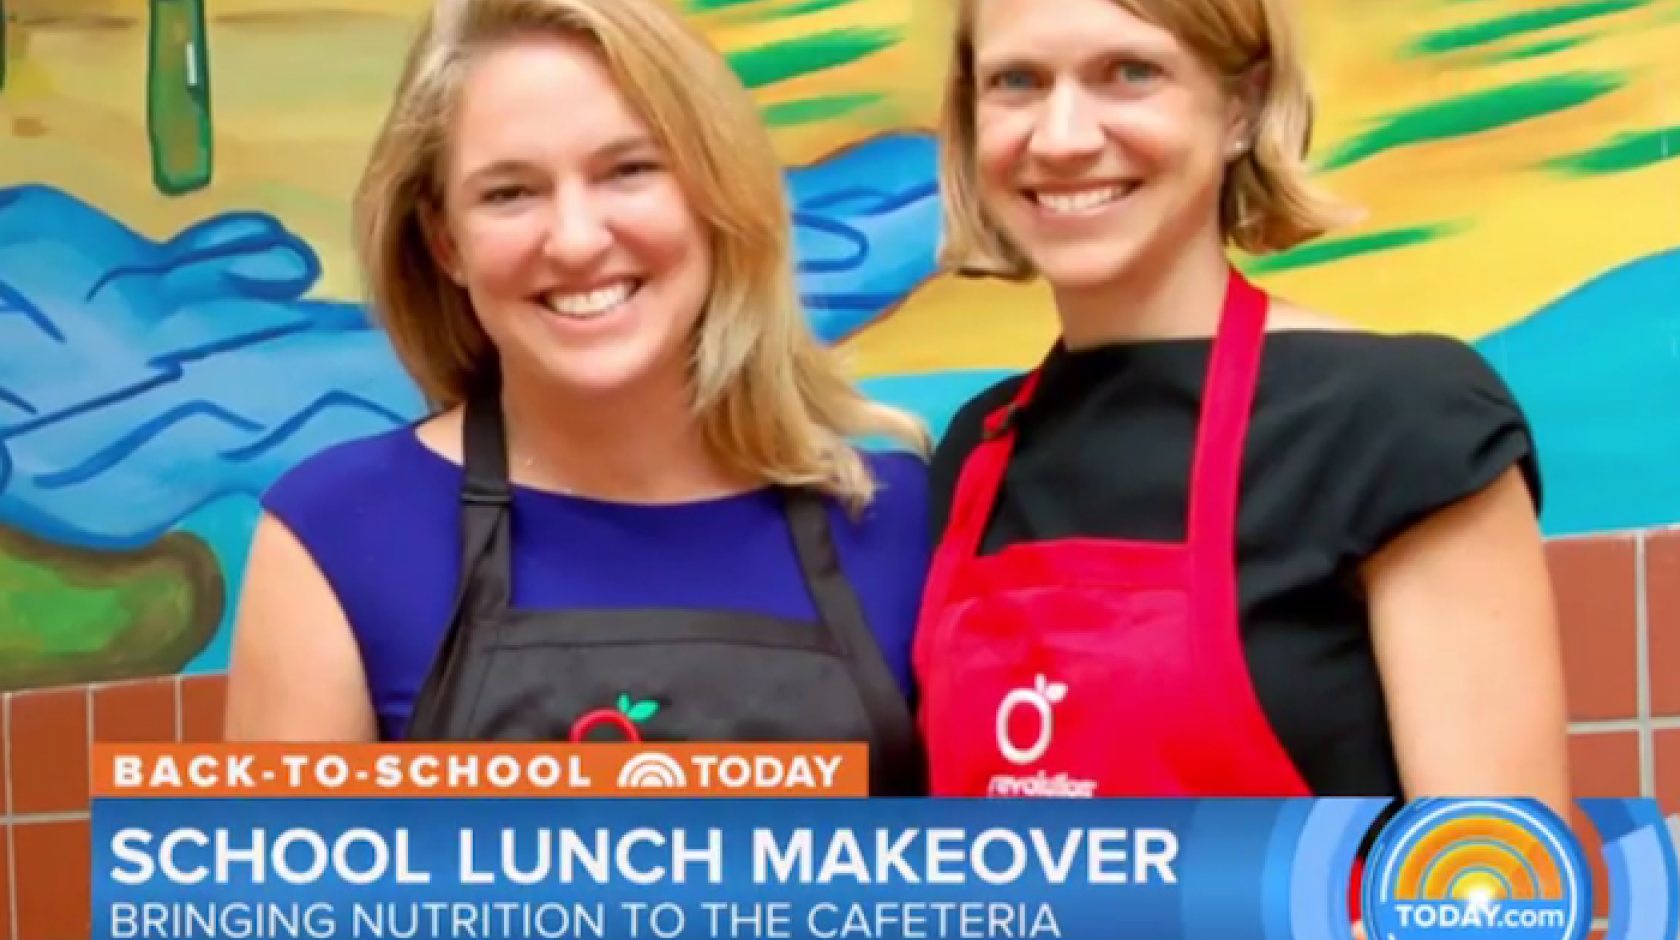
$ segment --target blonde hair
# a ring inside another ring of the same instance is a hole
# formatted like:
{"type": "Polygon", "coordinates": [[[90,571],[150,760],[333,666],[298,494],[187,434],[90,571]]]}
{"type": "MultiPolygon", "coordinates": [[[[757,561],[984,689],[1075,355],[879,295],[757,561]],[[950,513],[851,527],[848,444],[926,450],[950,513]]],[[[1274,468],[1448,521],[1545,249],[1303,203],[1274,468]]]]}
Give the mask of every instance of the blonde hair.
{"type": "MultiPolygon", "coordinates": [[[[1255,254],[1283,251],[1320,236],[1353,216],[1317,189],[1304,162],[1310,146],[1313,112],[1311,95],[1288,0],[1110,0],[1134,15],[1172,33],[1235,91],[1264,68],[1265,91],[1252,125],[1248,148],[1228,164],[1220,195],[1220,225],[1225,242],[1255,254]]],[[[1034,276],[1030,262],[985,215],[976,180],[976,82],[973,38],[977,0],[960,0],[940,125],[941,147],[940,173],[944,228],[940,263],[962,274],[1024,280],[1034,276]]]]}
{"type": "Polygon", "coordinates": [[[622,93],[651,130],[713,243],[712,287],[696,332],[691,367],[695,414],[707,445],[733,470],[771,484],[818,487],[860,510],[873,496],[875,483],[850,437],[873,436],[899,440],[925,456],[930,439],[914,416],[869,400],[846,379],[833,352],[823,346],[807,327],[793,272],[792,230],[780,163],[750,96],[721,56],[676,13],[654,0],[438,0],[409,53],[391,109],[376,139],[356,197],[356,239],[371,303],[389,333],[395,352],[428,399],[442,408],[461,404],[496,366],[496,352],[462,289],[441,270],[425,236],[426,216],[442,203],[442,169],[464,76],[478,54],[503,43],[536,36],[581,39],[596,48],[622,93]]]}

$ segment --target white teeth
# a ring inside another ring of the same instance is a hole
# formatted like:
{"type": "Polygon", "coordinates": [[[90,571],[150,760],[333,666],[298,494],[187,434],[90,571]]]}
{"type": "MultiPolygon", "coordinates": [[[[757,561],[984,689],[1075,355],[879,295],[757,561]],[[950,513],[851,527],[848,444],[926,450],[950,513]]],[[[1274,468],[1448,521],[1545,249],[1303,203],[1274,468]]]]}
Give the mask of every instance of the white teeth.
{"type": "Polygon", "coordinates": [[[614,309],[629,299],[636,287],[632,281],[622,281],[612,286],[581,293],[548,295],[546,299],[547,306],[554,312],[563,316],[578,318],[588,318],[602,315],[614,309]]]}
{"type": "Polygon", "coordinates": [[[1117,200],[1125,194],[1125,188],[1120,186],[1109,186],[1100,188],[1073,192],[1037,192],[1034,197],[1039,205],[1056,213],[1073,213],[1084,212],[1104,206],[1117,200]]]}

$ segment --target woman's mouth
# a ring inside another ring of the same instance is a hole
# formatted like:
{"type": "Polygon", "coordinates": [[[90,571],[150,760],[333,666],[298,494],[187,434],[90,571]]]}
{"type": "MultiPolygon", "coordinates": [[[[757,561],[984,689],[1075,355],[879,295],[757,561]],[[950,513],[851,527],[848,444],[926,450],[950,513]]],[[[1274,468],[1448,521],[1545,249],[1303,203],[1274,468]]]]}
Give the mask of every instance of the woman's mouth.
{"type": "Polygon", "coordinates": [[[1136,183],[1103,185],[1077,189],[1027,189],[1026,196],[1035,206],[1051,215],[1062,216],[1074,216],[1089,215],[1105,210],[1129,195],[1136,187],[1136,183]]]}
{"type": "Polygon", "coordinates": [[[540,302],[552,312],[561,317],[574,320],[591,320],[610,314],[631,300],[643,285],[639,279],[624,279],[619,281],[587,290],[572,292],[550,292],[541,296],[540,302]]]}

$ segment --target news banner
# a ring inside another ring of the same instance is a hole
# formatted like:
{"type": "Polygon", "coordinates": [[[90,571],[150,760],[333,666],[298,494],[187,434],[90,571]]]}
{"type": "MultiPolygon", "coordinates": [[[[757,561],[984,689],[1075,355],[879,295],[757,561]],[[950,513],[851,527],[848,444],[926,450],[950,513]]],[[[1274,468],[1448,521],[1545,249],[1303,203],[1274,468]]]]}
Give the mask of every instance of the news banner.
{"type": "MultiPolygon", "coordinates": [[[[1680,875],[1674,831],[1651,800],[1580,800],[1584,821],[1572,828],[1538,804],[1521,801],[1437,800],[1410,803],[1385,823],[1360,864],[1362,845],[1386,806],[1380,800],[909,800],[867,799],[867,752],[860,747],[813,745],[631,745],[98,745],[93,765],[93,933],[94,940],[336,938],[563,940],[693,940],[1012,940],[1017,937],[1102,940],[1350,940],[1358,916],[1370,940],[1521,938],[1528,940],[1672,940],[1680,936],[1680,875]],[[1583,826],[1608,878],[1595,890],[1583,826]]],[[[1016,786],[1066,792],[1074,781],[1020,777],[1016,786]]]]}

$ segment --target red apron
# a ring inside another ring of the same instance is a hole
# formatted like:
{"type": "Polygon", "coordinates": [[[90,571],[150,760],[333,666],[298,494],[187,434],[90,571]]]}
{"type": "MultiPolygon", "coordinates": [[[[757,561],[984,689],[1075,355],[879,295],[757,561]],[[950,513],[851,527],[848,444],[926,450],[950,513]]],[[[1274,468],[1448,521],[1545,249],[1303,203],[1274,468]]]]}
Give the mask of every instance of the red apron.
{"type": "Polygon", "coordinates": [[[1076,539],[1015,545],[983,558],[977,552],[1016,440],[1012,417],[1033,395],[1040,374],[1030,373],[1013,402],[987,417],[984,439],[967,460],[956,488],[948,529],[937,551],[925,594],[914,652],[934,797],[1303,797],[1312,795],[1274,734],[1253,690],[1240,637],[1235,565],[1237,508],[1244,444],[1265,336],[1268,298],[1233,269],[1207,378],[1190,486],[1188,540],[1182,544],[1076,539]]]}

